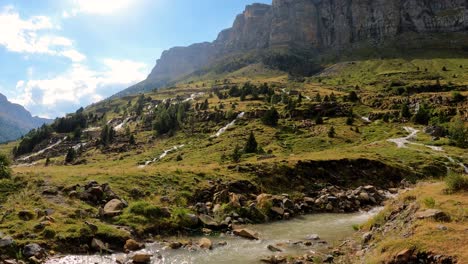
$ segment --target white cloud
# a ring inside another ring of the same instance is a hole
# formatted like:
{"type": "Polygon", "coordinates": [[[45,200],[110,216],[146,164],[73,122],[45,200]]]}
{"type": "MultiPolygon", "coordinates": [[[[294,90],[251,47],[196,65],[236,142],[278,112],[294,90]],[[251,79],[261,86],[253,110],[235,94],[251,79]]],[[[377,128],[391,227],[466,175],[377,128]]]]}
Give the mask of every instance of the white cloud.
{"type": "Polygon", "coordinates": [[[0,25],[3,25],[0,29],[0,46],[4,46],[7,50],[11,52],[31,54],[44,54],[65,57],[75,62],[83,61],[86,57],[74,49],[73,43],[70,39],[50,33],[59,29],[59,27],[53,24],[50,18],[45,16],[34,16],[27,19],[21,18],[18,12],[11,6],[7,6],[0,10],[0,25]]]}
{"type": "Polygon", "coordinates": [[[130,6],[136,0],[73,0],[73,7],[71,11],[65,11],[61,14],[63,18],[68,18],[76,15],[80,13],[90,14],[97,15],[109,15],[124,10],[130,6]]]}
{"type": "Polygon", "coordinates": [[[63,115],[68,112],[72,112],[81,106],[85,106],[103,99],[135,83],[145,79],[146,75],[149,70],[148,65],[138,62],[126,60],[106,59],[102,61],[104,68],[102,71],[93,71],[83,64],[77,63],[73,64],[66,72],[49,79],[43,79],[23,81],[19,81],[16,86],[18,95],[11,100],[22,105],[35,114],[47,117],[54,117],[63,115]]]}

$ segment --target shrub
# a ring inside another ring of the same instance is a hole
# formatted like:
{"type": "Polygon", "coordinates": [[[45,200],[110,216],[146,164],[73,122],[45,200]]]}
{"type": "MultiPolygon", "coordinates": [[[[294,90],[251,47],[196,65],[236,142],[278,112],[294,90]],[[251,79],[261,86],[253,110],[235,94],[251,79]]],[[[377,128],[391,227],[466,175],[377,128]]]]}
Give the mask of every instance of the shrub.
{"type": "Polygon", "coordinates": [[[77,154],[74,148],[69,148],[69,149],[65,158],[65,162],[67,163],[71,163],[72,162],[77,158],[77,154]]]}
{"type": "Polygon", "coordinates": [[[155,206],[144,201],[140,201],[131,205],[129,211],[134,214],[144,216],[148,218],[157,218],[162,216],[162,209],[157,206],[155,206]]]}
{"type": "Polygon", "coordinates": [[[433,197],[426,197],[423,201],[424,205],[429,208],[434,208],[435,206],[435,201],[433,197]]]}
{"type": "Polygon", "coordinates": [[[253,133],[254,132],[251,132],[244,148],[244,152],[247,153],[256,153],[257,151],[258,144],[253,133]]]}
{"type": "Polygon", "coordinates": [[[461,148],[467,148],[468,146],[468,128],[460,117],[456,117],[450,124],[449,129],[449,136],[451,144],[461,148]]]}
{"type": "Polygon", "coordinates": [[[328,133],[328,137],[333,138],[336,136],[335,128],[333,126],[329,129],[328,133]]]}
{"type": "Polygon", "coordinates": [[[449,172],[445,180],[449,192],[453,193],[463,191],[468,191],[468,176],[466,175],[461,174],[453,172],[449,172]]]}
{"type": "Polygon", "coordinates": [[[0,179],[3,179],[10,178],[11,174],[11,169],[9,168],[10,164],[10,159],[9,161],[8,157],[3,154],[0,154],[0,179]]]}

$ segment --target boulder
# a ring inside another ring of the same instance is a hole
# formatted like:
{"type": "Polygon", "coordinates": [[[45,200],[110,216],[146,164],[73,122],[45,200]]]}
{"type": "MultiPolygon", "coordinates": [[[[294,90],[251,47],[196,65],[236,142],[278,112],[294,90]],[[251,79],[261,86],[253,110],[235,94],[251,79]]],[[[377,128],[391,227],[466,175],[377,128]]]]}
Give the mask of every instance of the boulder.
{"type": "Polygon", "coordinates": [[[198,246],[199,244],[200,248],[205,249],[212,249],[212,241],[210,239],[206,238],[201,238],[198,243],[198,246]]]}
{"type": "Polygon", "coordinates": [[[104,216],[115,216],[121,214],[123,209],[125,208],[125,204],[120,200],[118,199],[114,199],[110,201],[106,203],[106,204],[104,207],[104,216]]]}
{"type": "Polygon", "coordinates": [[[240,199],[239,195],[238,195],[234,193],[230,193],[229,196],[229,205],[235,208],[240,208],[241,206],[240,199]]]}
{"type": "Polygon", "coordinates": [[[128,239],[125,244],[124,249],[127,251],[136,251],[141,249],[144,248],[144,244],[138,242],[132,239],[128,239]]]}
{"type": "Polygon", "coordinates": [[[284,210],[283,208],[274,206],[275,207],[271,207],[271,209],[270,209],[273,213],[277,215],[282,216],[284,215],[284,210]]]}
{"type": "Polygon", "coordinates": [[[208,227],[212,227],[216,228],[219,227],[219,223],[215,221],[212,217],[204,214],[202,214],[198,216],[199,221],[205,226],[208,227]]]}
{"type": "Polygon", "coordinates": [[[368,243],[372,238],[372,234],[371,232],[367,232],[363,234],[362,239],[364,244],[368,243]]]}
{"type": "Polygon", "coordinates": [[[24,247],[22,253],[23,251],[23,256],[25,256],[27,258],[35,257],[41,259],[45,257],[45,251],[42,247],[35,243],[32,243],[25,246],[24,247]]]}
{"type": "Polygon", "coordinates": [[[9,236],[6,236],[1,239],[0,240],[0,248],[8,247],[14,244],[15,242],[13,238],[9,236]]]}
{"type": "Polygon", "coordinates": [[[103,242],[100,240],[96,238],[93,238],[91,242],[91,247],[95,250],[101,252],[103,252],[112,253],[113,251],[109,249],[107,245],[103,242]]]}
{"type": "Polygon", "coordinates": [[[359,198],[357,198],[361,201],[369,201],[370,197],[369,199],[369,194],[366,192],[360,192],[359,194],[359,198]]]}
{"type": "Polygon", "coordinates": [[[259,238],[257,233],[253,231],[248,229],[243,228],[241,229],[234,229],[233,231],[234,235],[245,238],[253,240],[258,240],[259,238]]]}
{"type": "Polygon", "coordinates": [[[228,190],[223,190],[219,192],[218,192],[213,195],[213,203],[220,203],[218,204],[228,203],[230,198],[228,190]]]}
{"type": "Polygon", "coordinates": [[[169,248],[174,249],[178,249],[182,247],[184,245],[180,242],[176,241],[177,242],[172,242],[169,244],[169,248]]]}
{"type": "Polygon", "coordinates": [[[438,221],[449,221],[450,219],[450,218],[447,214],[440,210],[436,209],[427,209],[429,210],[422,211],[415,213],[415,217],[418,219],[430,219],[430,218],[434,219],[438,221]]]}
{"type": "Polygon", "coordinates": [[[25,221],[29,221],[35,218],[35,214],[31,211],[27,210],[23,210],[18,212],[18,216],[21,220],[25,221]]]}
{"type": "Polygon", "coordinates": [[[133,263],[150,263],[152,255],[147,253],[136,253],[132,258],[133,263]]]}

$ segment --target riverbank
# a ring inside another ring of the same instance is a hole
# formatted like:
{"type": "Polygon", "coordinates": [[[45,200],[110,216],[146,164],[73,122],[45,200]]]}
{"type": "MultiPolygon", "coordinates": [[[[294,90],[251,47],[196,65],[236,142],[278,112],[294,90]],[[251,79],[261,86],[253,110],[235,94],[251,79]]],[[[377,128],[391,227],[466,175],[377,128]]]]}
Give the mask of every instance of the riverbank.
{"type": "MultiPolygon", "coordinates": [[[[383,210],[365,224],[361,226],[361,230],[353,238],[346,241],[338,248],[334,249],[335,257],[335,263],[385,263],[392,264],[423,263],[448,264],[452,263],[463,264],[468,263],[468,209],[468,197],[466,189],[455,193],[447,193],[447,185],[443,182],[422,182],[409,191],[404,192],[395,199],[390,200],[383,210]]],[[[307,256],[299,258],[297,263],[310,263],[307,256]]]]}

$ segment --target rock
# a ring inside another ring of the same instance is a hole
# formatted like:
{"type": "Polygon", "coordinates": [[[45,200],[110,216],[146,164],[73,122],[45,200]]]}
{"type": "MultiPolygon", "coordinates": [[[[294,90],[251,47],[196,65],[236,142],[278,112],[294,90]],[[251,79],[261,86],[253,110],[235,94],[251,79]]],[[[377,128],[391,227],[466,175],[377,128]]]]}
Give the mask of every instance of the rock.
{"type": "Polygon", "coordinates": [[[251,230],[243,228],[244,229],[234,229],[233,231],[234,235],[249,239],[254,240],[258,240],[259,238],[257,233],[251,230]]]}
{"type": "Polygon", "coordinates": [[[150,263],[152,255],[147,253],[136,253],[132,258],[133,263],[150,263]]]}
{"type": "Polygon", "coordinates": [[[234,193],[230,193],[229,196],[229,205],[235,208],[240,208],[241,206],[240,199],[239,195],[238,195],[234,193]]]}
{"type": "Polygon", "coordinates": [[[35,214],[32,212],[27,210],[23,210],[18,212],[18,216],[21,220],[25,221],[29,221],[35,218],[35,214]]]}
{"type": "Polygon", "coordinates": [[[138,242],[132,239],[128,239],[125,244],[124,249],[127,251],[136,251],[141,249],[144,248],[144,244],[138,242]]]}
{"type": "Polygon", "coordinates": [[[326,263],[333,263],[334,259],[335,258],[331,255],[327,255],[323,258],[323,262],[326,263]]]}
{"type": "Polygon", "coordinates": [[[305,238],[308,240],[320,240],[320,238],[318,234],[312,234],[310,235],[309,235],[305,238]]]}
{"type": "Polygon", "coordinates": [[[228,203],[230,199],[228,190],[223,190],[219,192],[218,192],[213,195],[213,203],[217,203],[221,204],[228,203]]]}
{"type": "Polygon", "coordinates": [[[107,202],[105,206],[104,207],[104,215],[106,216],[110,216],[110,217],[118,215],[122,213],[122,209],[126,208],[125,207],[125,205],[121,200],[117,199],[112,199],[111,201],[107,202]]]}
{"type": "Polygon", "coordinates": [[[79,197],[79,193],[76,191],[70,191],[68,195],[70,197],[68,198],[74,199],[78,199],[79,197]]]}
{"type": "Polygon", "coordinates": [[[431,218],[436,220],[439,221],[449,221],[450,219],[450,218],[447,214],[440,210],[436,209],[428,209],[428,210],[417,212],[415,213],[415,217],[418,219],[427,219],[431,218]]]}
{"type": "Polygon", "coordinates": [[[437,228],[438,229],[442,231],[444,231],[448,230],[448,227],[443,225],[438,225],[437,228]]]}
{"type": "Polygon", "coordinates": [[[178,249],[182,247],[183,246],[182,243],[178,242],[171,242],[169,245],[170,248],[176,250],[174,249],[178,249]]]}
{"type": "Polygon", "coordinates": [[[0,248],[8,247],[14,244],[15,243],[14,239],[10,236],[6,236],[1,239],[0,240],[0,248]]]}
{"type": "Polygon", "coordinates": [[[33,256],[29,258],[29,262],[32,263],[34,263],[39,264],[43,262],[43,261],[34,256],[33,256]]]}
{"type": "Polygon", "coordinates": [[[22,253],[23,251],[23,256],[25,256],[27,258],[35,257],[41,259],[45,257],[45,252],[43,248],[37,244],[33,243],[24,246],[22,253]]]}
{"type": "Polygon", "coordinates": [[[370,232],[365,232],[367,233],[363,234],[362,239],[364,244],[368,243],[372,238],[372,233],[370,232]]]}
{"type": "Polygon", "coordinates": [[[405,249],[401,251],[395,256],[395,261],[394,263],[398,264],[402,264],[407,263],[411,260],[414,250],[410,249],[405,249]]]}
{"type": "Polygon", "coordinates": [[[272,245],[269,245],[267,246],[268,250],[269,250],[273,252],[281,252],[283,251],[279,248],[272,245]]]}
{"type": "Polygon", "coordinates": [[[329,203],[327,204],[325,209],[328,211],[333,211],[334,207],[333,207],[332,203],[329,203]]]}
{"type": "Polygon", "coordinates": [[[58,193],[58,189],[54,187],[50,187],[52,188],[49,188],[43,191],[42,194],[45,195],[56,196],[58,193]]]}
{"type": "Polygon", "coordinates": [[[273,256],[266,258],[262,258],[261,261],[265,263],[274,264],[279,264],[286,263],[287,260],[286,257],[282,256],[273,256]]]}
{"type": "Polygon", "coordinates": [[[282,216],[284,215],[284,209],[279,207],[273,206],[270,210],[277,215],[282,216]]]}
{"type": "Polygon", "coordinates": [[[369,199],[369,196],[367,192],[361,192],[360,194],[359,192],[359,197],[357,198],[361,201],[365,201],[363,202],[369,201],[370,197],[369,199]]]}
{"type": "Polygon", "coordinates": [[[199,244],[200,248],[205,249],[212,249],[212,241],[210,239],[206,238],[201,238],[198,243],[198,246],[199,244]]]}
{"type": "Polygon", "coordinates": [[[222,247],[220,246],[226,246],[227,244],[227,242],[225,241],[221,241],[223,242],[219,242],[215,245],[222,247]]]}
{"type": "Polygon", "coordinates": [[[285,208],[290,210],[294,210],[295,206],[293,202],[290,199],[286,198],[282,200],[284,207],[285,208]]]}
{"type": "Polygon", "coordinates": [[[91,242],[91,247],[95,250],[101,252],[103,252],[112,253],[113,251],[109,249],[107,245],[103,242],[100,240],[96,238],[93,238],[91,242]]]}
{"type": "Polygon", "coordinates": [[[198,216],[199,221],[205,226],[208,227],[217,228],[219,227],[219,223],[215,221],[212,217],[204,214],[202,214],[198,216]]]}

